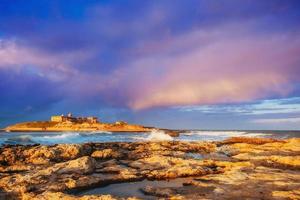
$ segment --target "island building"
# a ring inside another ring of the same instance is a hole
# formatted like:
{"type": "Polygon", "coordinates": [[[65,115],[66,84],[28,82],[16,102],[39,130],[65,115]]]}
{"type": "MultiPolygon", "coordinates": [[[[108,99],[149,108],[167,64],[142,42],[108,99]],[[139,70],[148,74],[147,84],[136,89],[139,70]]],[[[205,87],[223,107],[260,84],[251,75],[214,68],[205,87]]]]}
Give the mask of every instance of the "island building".
{"type": "Polygon", "coordinates": [[[127,125],[128,125],[128,123],[123,121],[116,121],[115,124],[116,125],[122,126],[127,125]]]}
{"type": "Polygon", "coordinates": [[[69,113],[69,114],[65,116],[65,115],[61,114],[63,115],[51,116],[51,121],[54,122],[66,122],[83,123],[99,123],[99,121],[97,117],[90,116],[88,117],[73,117],[72,113],[69,113]]]}

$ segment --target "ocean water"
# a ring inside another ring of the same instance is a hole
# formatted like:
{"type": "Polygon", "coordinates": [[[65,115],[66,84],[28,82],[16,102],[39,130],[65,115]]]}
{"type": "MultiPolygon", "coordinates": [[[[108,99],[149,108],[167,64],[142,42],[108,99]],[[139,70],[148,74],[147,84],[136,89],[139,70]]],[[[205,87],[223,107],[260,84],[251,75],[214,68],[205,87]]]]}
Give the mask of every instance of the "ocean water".
{"type": "Polygon", "coordinates": [[[146,141],[174,140],[187,141],[218,141],[223,140],[230,137],[237,137],[241,136],[250,137],[259,137],[280,138],[282,139],[294,137],[300,137],[300,131],[221,131],[203,130],[199,130],[181,131],[180,136],[175,138],[173,138],[162,131],[154,130],[151,132],[113,132],[96,131],[88,132],[0,132],[0,145],[7,144],[42,144],[49,145],[67,143],[65,144],[76,143],[101,142],[123,142],[146,141]]]}

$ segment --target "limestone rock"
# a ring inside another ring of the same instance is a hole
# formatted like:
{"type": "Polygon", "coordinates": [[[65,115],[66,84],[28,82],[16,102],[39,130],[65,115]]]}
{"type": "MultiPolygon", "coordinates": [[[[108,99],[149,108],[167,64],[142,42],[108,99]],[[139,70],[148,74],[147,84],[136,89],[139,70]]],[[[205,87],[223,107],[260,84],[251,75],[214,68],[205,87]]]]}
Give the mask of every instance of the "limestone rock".
{"type": "Polygon", "coordinates": [[[143,188],[142,187],[142,192],[148,195],[150,195],[160,197],[169,197],[174,196],[174,192],[171,189],[167,188],[156,188],[151,186],[147,186],[143,188]]]}
{"type": "Polygon", "coordinates": [[[189,180],[179,187],[163,186],[142,186],[144,194],[151,195],[156,198],[179,199],[300,199],[300,139],[275,140],[271,139],[247,138],[234,138],[221,142],[182,142],[178,141],[119,143],[108,143],[70,144],[47,146],[39,145],[17,146],[9,145],[0,147],[0,199],[83,199],[126,199],[122,197],[117,197],[113,195],[92,195],[78,196],[76,192],[87,189],[105,186],[115,183],[122,183],[126,184],[133,181],[152,180],[167,180],[171,183],[182,177],[189,180]],[[200,158],[192,157],[196,153],[200,158]],[[70,195],[71,190],[75,195],[70,195]]]}
{"type": "Polygon", "coordinates": [[[101,150],[97,150],[93,152],[91,156],[94,158],[101,159],[117,158],[121,157],[121,154],[119,152],[115,151],[112,149],[105,149],[101,150]]]}
{"type": "Polygon", "coordinates": [[[117,200],[117,198],[115,198],[110,195],[94,195],[78,197],[70,195],[60,192],[45,192],[36,196],[32,195],[27,195],[22,199],[27,200],[117,200]]]}

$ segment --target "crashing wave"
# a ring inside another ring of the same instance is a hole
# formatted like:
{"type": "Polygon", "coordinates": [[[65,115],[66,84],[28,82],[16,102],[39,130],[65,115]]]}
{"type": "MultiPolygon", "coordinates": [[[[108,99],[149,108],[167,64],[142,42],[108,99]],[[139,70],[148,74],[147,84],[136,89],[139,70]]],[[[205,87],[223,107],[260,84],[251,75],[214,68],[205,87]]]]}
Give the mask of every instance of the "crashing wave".
{"type": "Polygon", "coordinates": [[[71,137],[75,137],[79,136],[79,133],[78,133],[69,132],[65,133],[57,135],[52,135],[44,136],[41,138],[48,139],[63,139],[71,137]]]}
{"type": "Polygon", "coordinates": [[[32,144],[36,143],[33,139],[33,137],[29,135],[22,135],[20,136],[13,137],[6,139],[7,140],[3,143],[10,144],[32,144]]]}
{"type": "Polygon", "coordinates": [[[146,139],[148,140],[155,141],[169,141],[173,140],[173,137],[172,137],[164,132],[165,131],[154,129],[153,129],[150,134],[146,139]]]}

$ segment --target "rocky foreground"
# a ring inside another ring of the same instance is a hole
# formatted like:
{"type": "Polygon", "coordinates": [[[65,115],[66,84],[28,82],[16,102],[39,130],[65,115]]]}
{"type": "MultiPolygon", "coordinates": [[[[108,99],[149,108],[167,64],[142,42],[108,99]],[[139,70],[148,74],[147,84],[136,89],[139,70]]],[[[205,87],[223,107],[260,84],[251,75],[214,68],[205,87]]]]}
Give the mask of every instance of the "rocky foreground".
{"type": "Polygon", "coordinates": [[[144,186],[139,190],[145,194],[144,199],[275,199],[300,199],[300,139],[277,140],[271,139],[245,138],[233,138],[220,142],[180,142],[176,141],[162,142],[109,143],[92,143],[79,145],[31,146],[5,146],[0,149],[0,199],[36,199],[40,200],[51,199],[66,199],[70,200],[77,199],[85,200],[92,199],[100,199],[104,200],[115,199],[138,199],[137,197],[106,195],[80,195],[80,191],[84,191],[92,188],[105,186],[111,184],[124,182],[125,185],[132,181],[153,180],[169,180],[171,185],[144,186]],[[172,182],[181,177],[186,177],[179,186],[172,186],[172,182]]]}

